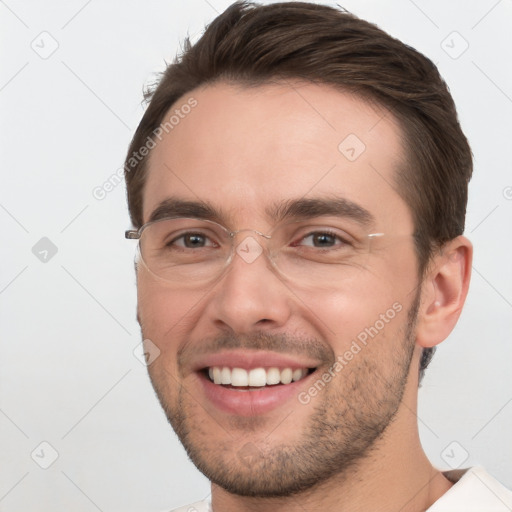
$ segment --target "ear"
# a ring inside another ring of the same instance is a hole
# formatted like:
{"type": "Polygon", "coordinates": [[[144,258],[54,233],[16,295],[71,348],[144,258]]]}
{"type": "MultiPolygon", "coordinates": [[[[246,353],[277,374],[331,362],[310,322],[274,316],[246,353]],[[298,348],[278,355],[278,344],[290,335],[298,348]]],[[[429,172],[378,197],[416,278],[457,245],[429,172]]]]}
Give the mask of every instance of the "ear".
{"type": "Polygon", "coordinates": [[[471,242],[465,236],[459,236],[444,245],[440,252],[434,256],[423,280],[422,287],[421,302],[419,307],[416,334],[417,345],[426,348],[432,347],[440,343],[447,338],[458,320],[467,296],[471,274],[473,250],[471,242]]]}

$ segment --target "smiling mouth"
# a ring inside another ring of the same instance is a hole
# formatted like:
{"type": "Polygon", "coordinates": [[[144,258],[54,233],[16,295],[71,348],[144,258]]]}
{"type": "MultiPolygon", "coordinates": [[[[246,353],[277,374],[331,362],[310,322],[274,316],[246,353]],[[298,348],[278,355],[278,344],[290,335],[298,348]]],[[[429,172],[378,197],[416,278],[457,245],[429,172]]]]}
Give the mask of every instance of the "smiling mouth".
{"type": "Polygon", "coordinates": [[[249,369],[214,366],[203,369],[203,372],[212,383],[227,388],[239,390],[255,390],[275,386],[287,385],[301,380],[312,373],[317,368],[299,368],[293,369],[289,367],[280,368],[276,367],[272,367],[268,368],[260,367],[249,369]]]}

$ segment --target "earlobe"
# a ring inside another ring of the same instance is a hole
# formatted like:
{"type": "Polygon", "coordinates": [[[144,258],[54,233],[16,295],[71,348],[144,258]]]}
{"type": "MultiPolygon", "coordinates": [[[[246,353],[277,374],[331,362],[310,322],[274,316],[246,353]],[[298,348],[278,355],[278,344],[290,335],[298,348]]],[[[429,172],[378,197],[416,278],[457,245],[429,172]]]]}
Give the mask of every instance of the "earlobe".
{"type": "Polygon", "coordinates": [[[470,282],[473,248],[471,243],[465,236],[460,236],[445,244],[439,253],[435,256],[423,281],[421,302],[418,314],[416,341],[418,345],[424,348],[433,347],[446,339],[455,326],[464,305],[470,282]]]}

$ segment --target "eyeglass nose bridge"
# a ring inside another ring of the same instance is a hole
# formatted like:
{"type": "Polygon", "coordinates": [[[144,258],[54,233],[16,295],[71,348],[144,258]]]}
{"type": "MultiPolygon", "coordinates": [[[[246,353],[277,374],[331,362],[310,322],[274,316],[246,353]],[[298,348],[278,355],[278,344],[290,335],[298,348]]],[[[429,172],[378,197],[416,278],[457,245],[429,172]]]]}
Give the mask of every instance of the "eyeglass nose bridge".
{"type": "Polygon", "coordinates": [[[250,232],[255,233],[260,236],[267,239],[271,239],[273,235],[270,235],[266,234],[254,229],[248,228],[238,230],[229,232],[229,236],[233,241],[235,238],[237,234],[244,232],[250,232]]]}
{"type": "Polygon", "coordinates": [[[264,252],[274,267],[275,264],[271,255],[267,248],[265,248],[253,237],[249,235],[253,233],[267,240],[272,239],[272,235],[266,234],[254,229],[245,228],[238,230],[229,232],[229,236],[231,240],[231,253],[228,262],[230,264],[236,253],[236,254],[247,263],[253,263],[264,252]],[[249,234],[236,245],[235,240],[239,233],[247,233],[249,234]]]}

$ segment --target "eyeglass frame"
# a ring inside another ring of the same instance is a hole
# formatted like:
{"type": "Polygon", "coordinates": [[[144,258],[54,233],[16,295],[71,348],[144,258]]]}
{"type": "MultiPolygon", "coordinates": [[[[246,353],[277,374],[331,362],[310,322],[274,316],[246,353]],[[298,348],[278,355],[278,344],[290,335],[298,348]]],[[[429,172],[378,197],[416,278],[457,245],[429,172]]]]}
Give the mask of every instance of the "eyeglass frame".
{"type": "MultiPolygon", "coordinates": [[[[200,221],[220,227],[228,236],[230,240],[234,241],[236,235],[242,232],[253,232],[267,240],[272,239],[273,233],[281,224],[272,227],[271,234],[266,234],[258,230],[250,228],[245,228],[237,230],[231,230],[225,226],[215,221],[198,217],[179,216],[173,216],[165,217],[147,222],[138,229],[125,230],[125,239],[138,240],[138,250],[140,258],[145,267],[151,274],[167,283],[172,282],[164,277],[160,276],[152,270],[144,259],[142,253],[140,246],[140,241],[145,230],[152,225],[162,222],[175,219],[200,221]]],[[[231,242],[231,247],[229,255],[226,259],[223,270],[220,275],[228,268],[233,259],[236,249],[235,243],[231,242]]],[[[385,233],[380,232],[376,233],[370,233],[363,236],[372,241],[374,238],[386,236],[385,233]]],[[[269,253],[267,258],[274,268],[285,277],[286,276],[276,263],[269,253]]],[[[300,219],[288,222],[283,224],[291,224],[303,222],[306,219],[300,219]]],[[[413,235],[396,235],[394,236],[414,236],[413,235]]]]}

